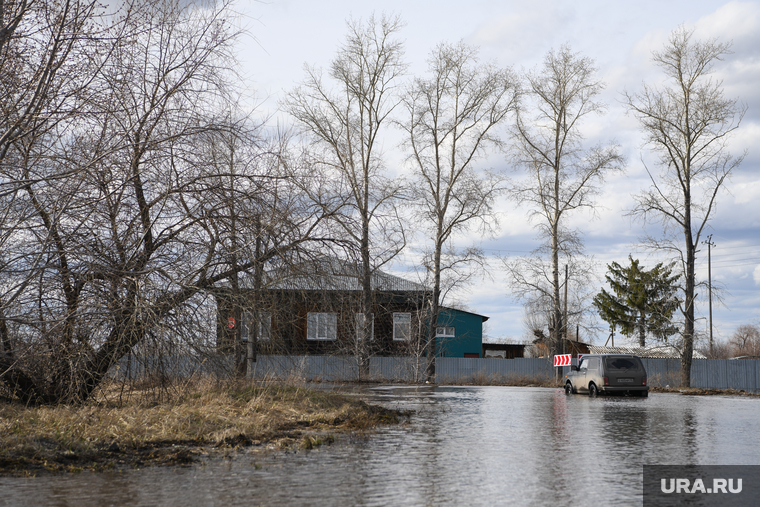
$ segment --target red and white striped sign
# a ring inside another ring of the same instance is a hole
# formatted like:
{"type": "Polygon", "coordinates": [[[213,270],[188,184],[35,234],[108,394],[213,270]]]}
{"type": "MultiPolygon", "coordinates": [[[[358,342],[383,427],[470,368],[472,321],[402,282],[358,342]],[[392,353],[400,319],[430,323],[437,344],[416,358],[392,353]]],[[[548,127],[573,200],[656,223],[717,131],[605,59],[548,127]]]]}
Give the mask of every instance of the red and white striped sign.
{"type": "Polygon", "coordinates": [[[554,365],[555,367],[562,366],[567,366],[571,364],[571,359],[572,355],[570,354],[563,354],[561,355],[555,355],[554,358],[554,365]]]}
{"type": "Polygon", "coordinates": [[[580,354],[579,352],[578,357],[578,363],[579,365],[581,361],[581,357],[582,358],[584,354],[580,354]]]}

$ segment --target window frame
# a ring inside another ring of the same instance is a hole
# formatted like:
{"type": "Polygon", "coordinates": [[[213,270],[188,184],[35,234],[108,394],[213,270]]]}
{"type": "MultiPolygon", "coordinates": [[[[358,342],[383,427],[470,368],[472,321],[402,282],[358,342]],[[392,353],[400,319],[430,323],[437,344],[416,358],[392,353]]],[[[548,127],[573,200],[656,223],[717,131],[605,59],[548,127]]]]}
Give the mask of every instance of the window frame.
{"type": "Polygon", "coordinates": [[[456,338],[456,328],[453,326],[436,326],[436,337],[447,338],[456,338]],[[443,332],[439,331],[443,329],[443,332]]]}
{"type": "Polygon", "coordinates": [[[307,341],[337,341],[337,312],[307,312],[307,326],[306,335],[307,341]],[[320,335],[320,331],[324,331],[324,334],[320,335]]]}
{"type": "MultiPolygon", "coordinates": [[[[258,322],[258,341],[269,341],[271,338],[271,327],[272,317],[270,312],[259,312],[260,318],[258,322]]],[[[242,311],[241,340],[244,341],[248,341],[249,337],[252,336],[250,323],[254,320],[254,312],[250,311],[242,311]]]]}
{"type": "Polygon", "coordinates": [[[412,316],[411,312],[393,312],[393,335],[392,339],[396,342],[407,342],[411,341],[412,335],[412,316]],[[397,337],[397,326],[405,326],[407,335],[406,337],[397,337]],[[403,321],[397,320],[403,317],[409,320],[403,321]]]}

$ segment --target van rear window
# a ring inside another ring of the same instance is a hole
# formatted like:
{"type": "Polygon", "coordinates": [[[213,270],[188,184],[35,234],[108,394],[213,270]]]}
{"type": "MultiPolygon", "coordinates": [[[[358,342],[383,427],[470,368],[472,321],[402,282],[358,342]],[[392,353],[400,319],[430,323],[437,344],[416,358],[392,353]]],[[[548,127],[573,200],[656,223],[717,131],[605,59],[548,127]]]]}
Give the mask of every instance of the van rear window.
{"type": "Polygon", "coordinates": [[[620,357],[607,357],[606,362],[607,368],[611,370],[639,370],[639,363],[637,360],[628,358],[620,357]]]}

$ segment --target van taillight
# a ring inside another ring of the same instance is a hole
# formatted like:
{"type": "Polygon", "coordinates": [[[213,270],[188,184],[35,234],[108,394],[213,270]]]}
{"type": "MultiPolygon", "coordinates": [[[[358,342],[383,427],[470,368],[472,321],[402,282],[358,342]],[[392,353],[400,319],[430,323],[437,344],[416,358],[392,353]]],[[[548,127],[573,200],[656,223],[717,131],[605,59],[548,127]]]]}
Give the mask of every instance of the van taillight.
{"type": "Polygon", "coordinates": [[[647,385],[647,377],[645,376],[644,375],[642,385],[645,386],[647,385]]]}
{"type": "Polygon", "coordinates": [[[603,377],[603,381],[604,385],[609,385],[609,381],[608,377],[603,377]]]}

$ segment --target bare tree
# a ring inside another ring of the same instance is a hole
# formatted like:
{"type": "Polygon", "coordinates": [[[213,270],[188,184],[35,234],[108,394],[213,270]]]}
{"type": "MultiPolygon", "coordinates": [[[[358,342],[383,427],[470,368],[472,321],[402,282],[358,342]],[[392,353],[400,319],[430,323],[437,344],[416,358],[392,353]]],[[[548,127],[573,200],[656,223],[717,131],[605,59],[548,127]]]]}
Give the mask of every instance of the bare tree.
{"type": "Polygon", "coordinates": [[[728,340],[728,344],[734,357],[739,356],[751,356],[755,357],[760,356],[760,326],[752,324],[745,324],[739,326],[728,340]]]}
{"type": "MultiPolygon", "coordinates": [[[[124,28],[129,18],[129,4],[123,4],[122,14],[111,27],[95,21],[102,11],[96,2],[72,0],[52,3],[29,0],[0,3],[0,159],[0,197],[4,211],[1,218],[0,252],[0,314],[3,349],[0,358],[0,377],[22,391],[28,392],[34,388],[34,382],[23,369],[17,368],[16,353],[25,350],[19,339],[31,335],[20,332],[13,316],[18,307],[31,308],[30,304],[44,294],[42,272],[57,261],[62,274],[68,269],[68,263],[52,255],[44,246],[61,242],[62,236],[44,209],[49,205],[55,210],[68,205],[67,200],[40,192],[38,187],[48,185],[70,188],[77,186],[71,180],[78,174],[55,164],[52,154],[54,147],[59,148],[73,136],[67,128],[85,107],[85,92],[116,45],[104,32],[115,33],[124,28]],[[46,222],[47,231],[31,224],[40,219],[46,222]]],[[[70,304],[76,289],[67,283],[65,290],[70,304]]],[[[42,313],[45,305],[40,303],[35,310],[42,313]]]]}
{"type": "Polygon", "coordinates": [[[549,257],[550,272],[546,273],[542,261],[531,270],[526,270],[528,259],[505,262],[514,288],[540,288],[538,292],[551,299],[552,317],[549,356],[557,354],[561,330],[565,327],[560,289],[563,282],[560,275],[561,256],[569,264],[573,264],[573,259],[582,253],[582,242],[579,231],[571,229],[568,225],[569,215],[579,209],[595,210],[594,198],[606,174],[621,167],[622,161],[615,144],[588,147],[584,145],[581,124],[589,115],[604,113],[606,107],[597,100],[604,86],[594,75],[596,70],[591,59],[574,54],[568,46],[562,46],[559,50],[548,53],[540,70],[526,73],[513,134],[514,139],[513,156],[515,163],[527,172],[525,182],[516,182],[510,193],[517,203],[530,207],[530,217],[545,244],[534,252],[533,259],[538,260],[546,253],[549,257]]]}
{"type": "Polygon", "coordinates": [[[428,316],[426,341],[427,359],[426,378],[433,380],[435,344],[439,305],[443,301],[442,277],[452,273],[451,284],[461,282],[467,277],[459,272],[471,264],[483,262],[482,253],[476,248],[456,248],[452,241],[458,233],[466,231],[474,226],[480,226],[482,233],[487,234],[494,222],[493,203],[500,189],[497,175],[478,168],[477,164],[486,157],[488,148],[499,148],[503,145],[495,130],[515,107],[517,82],[510,71],[478,63],[477,49],[461,43],[455,44],[441,44],[432,51],[429,61],[429,77],[415,79],[404,101],[409,118],[400,124],[408,136],[409,162],[414,172],[415,183],[412,187],[410,197],[421,227],[425,232],[429,247],[423,263],[432,279],[432,308],[428,316]]]}
{"type": "Polygon", "coordinates": [[[717,195],[729,175],[743,161],[743,156],[733,158],[727,150],[728,138],[739,126],[745,110],[736,100],[723,97],[722,83],[710,77],[713,65],[729,53],[730,44],[715,40],[693,41],[693,31],[682,27],[672,32],[663,50],[653,53],[653,60],[663,71],[669,83],[660,88],[647,85],[637,94],[624,94],[629,109],[639,120],[646,144],[657,157],[657,172],[646,167],[651,180],[650,189],[636,196],[637,204],[631,214],[646,221],[657,220],[664,226],[664,238],[645,237],[645,243],[654,248],[671,252],[679,258],[684,280],[684,296],[681,310],[684,316],[681,380],[682,386],[689,386],[694,340],[695,289],[696,285],[695,264],[698,244],[715,208],[717,195]]]}
{"type": "MultiPolygon", "coordinates": [[[[108,28],[96,23],[96,16],[101,12],[96,1],[84,0],[68,0],[52,3],[35,0],[0,2],[0,109],[2,116],[0,127],[0,163],[6,164],[14,143],[31,133],[39,135],[75,113],[82,100],[81,91],[87,86],[92,75],[94,59],[89,57],[88,53],[108,55],[113,46],[105,38],[99,37],[97,31],[108,28]]],[[[0,193],[14,190],[7,182],[2,182],[0,193]]],[[[126,5],[122,14],[129,13],[126,5]]]]}
{"type": "MultiPolygon", "coordinates": [[[[332,182],[332,188],[320,196],[347,195],[343,224],[344,231],[354,242],[359,258],[362,293],[361,314],[368,315],[372,306],[371,274],[393,258],[404,245],[405,239],[393,203],[400,195],[401,185],[385,176],[379,141],[379,136],[398,102],[395,91],[397,78],[405,71],[402,43],[395,38],[402,25],[398,17],[377,19],[373,16],[366,23],[349,21],[347,39],[330,66],[329,76],[337,87],[333,91],[323,80],[321,71],[306,67],[306,81],[289,95],[283,106],[293,116],[313,142],[311,171],[317,163],[325,169],[324,182],[332,182]]],[[[360,375],[368,374],[372,319],[365,317],[362,337],[357,344],[356,353],[360,366],[360,375]]]]}
{"type": "Polygon", "coordinates": [[[248,270],[292,252],[319,235],[326,216],[320,208],[305,208],[294,184],[280,193],[291,198],[279,200],[273,187],[285,180],[278,171],[283,158],[279,144],[257,145],[260,163],[239,168],[217,163],[201,142],[214,134],[237,132],[242,137],[247,131],[221,112],[228,101],[232,44],[236,34],[224,19],[229,15],[228,4],[194,4],[178,1],[136,3],[123,23],[99,33],[85,32],[78,37],[87,40],[101,36],[115,45],[109,54],[72,49],[71,58],[91,61],[76,112],[44,129],[33,129],[11,142],[1,175],[11,190],[2,196],[9,210],[0,216],[4,246],[0,264],[3,333],[0,377],[16,395],[30,403],[86,400],[115,364],[137,347],[148,347],[171,340],[195,349],[206,349],[216,319],[207,301],[217,289],[228,287],[236,272],[248,270]],[[268,245],[257,250],[255,239],[264,235],[255,225],[267,230],[268,245]]]}
{"type": "MultiPolygon", "coordinates": [[[[301,167],[291,149],[289,133],[266,134],[265,125],[252,123],[247,117],[231,122],[228,128],[210,130],[199,135],[193,155],[194,164],[207,170],[203,177],[212,184],[204,193],[209,216],[219,236],[219,256],[232,269],[228,283],[232,291],[226,298],[230,313],[234,323],[218,346],[221,351],[234,353],[238,374],[250,374],[257,355],[260,336],[267,316],[271,319],[273,301],[264,294],[281,280],[272,273],[284,273],[309,279],[304,267],[320,266],[317,262],[305,263],[310,259],[320,259],[336,248],[341,250],[345,242],[335,230],[335,223],[327,224],[341,204],[331,207],[327,199],[314,198],[323,182],[315,178],[307,166],[301,167]]],[[[316,269],[311,275],[314,279],[325,274],[316,269]]]]}
{"type": "Polygon", "coordinates": [[[552,265],[547,255],[549,248],[545,246],[533,255],[511,259],[504,259],[504,264],[508,271],[514,300],[523,302],[525,315],[524,324],[529,336],[538,340],[549,349],[553,335],[559,335],[558,339],[565,338],[576,328],[588,333],[594,332],[598,330],[593,317],[592,297],[596,287],[593,272],[593,259],[579,256],[571,258],[563,271],[560,288],[562,295],[562,316],[560,321],[556,321],[555,306],[553,302],[552,265]]]}

